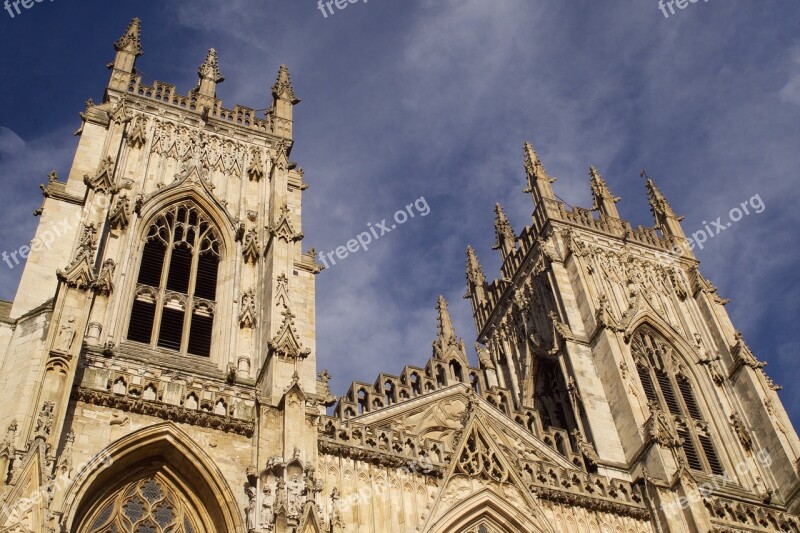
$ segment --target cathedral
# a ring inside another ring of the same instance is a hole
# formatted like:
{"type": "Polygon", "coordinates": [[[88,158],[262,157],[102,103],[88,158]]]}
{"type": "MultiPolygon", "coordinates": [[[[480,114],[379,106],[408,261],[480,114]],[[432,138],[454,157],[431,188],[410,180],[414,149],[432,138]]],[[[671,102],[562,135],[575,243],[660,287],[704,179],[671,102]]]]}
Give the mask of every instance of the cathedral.
{"type": "Polygon", "coordinates": [[[328,371],[318,367],[315,334],[315,278],[322,268],[313,249],[303,247],[302,198],[307,186],[301,167],[292,160],[294,92],[287,67],[280,66],[266,115],[244,106],[225,107],[215,94],[222,77],[214,49],[201,62],[198,85],[185,95],[166,82],[145,83],[134,64],[142,52],[139,19],[134,19],[118,41],[102,103],[86,102],[73,163],[66,177],[52,173],[43,182],[39,220],[15,299],[0,306],[0,533],[384,533],[680,533],[800,531],[800,442],[770,378],[728,316],[723,297],[701,271],[673,208],[651,179],[644,181],[655,225],[634,227],[618,215],[616,198],[596,167],[589,168],[592,208],[571,207],[559,200],[534,146],[525,143],[522,156],[533,215],[529,225],[516,233],[499,203],[495,209],[496,249],[503,262],[496,280],[488,279],[473,248],[466,249],[466,294],[474,315],[476,361],[454,330],[445,299],[439,297],[431,354],[425,365],[388,369],[372,382],[355,382],[345,391],[330,391],[328,371]]]}

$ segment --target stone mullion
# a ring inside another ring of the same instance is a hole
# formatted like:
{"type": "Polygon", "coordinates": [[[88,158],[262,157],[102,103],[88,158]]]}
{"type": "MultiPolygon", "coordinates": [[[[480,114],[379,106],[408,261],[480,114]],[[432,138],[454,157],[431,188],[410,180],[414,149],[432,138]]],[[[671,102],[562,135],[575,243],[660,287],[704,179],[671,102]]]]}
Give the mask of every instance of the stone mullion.
{"type": "MultiPolygon", "coordinates": [[[[170,229],[170,239],[167,245],[161,276],[160,285],[158,289],[151,340],[151,347],[157,347],[160,330],[164,304],[165,304],[165,296],[171,258],[174,247],[174,238],[175,226],[170,229]]],[[[139,259],[141,262],[141,255],[139,259]]]]}
{"type": "MultiPolygon", "coordinates": [[[[180,352],[183,355],[188,355],[188,348],[189,336],[191,332],[191,321],[193,314],[193,302],[196,283],[197,270],[199,259],[199,249],[201,245],[201,241],[202,237],[195,232],[195,242],[192,246],[192,259],[189,277],[189,285],[187,291],[186,302],[180,352]]],[[[198,225],[195,229],[199,229],[199,217],[198,220],[198,225]]]]}

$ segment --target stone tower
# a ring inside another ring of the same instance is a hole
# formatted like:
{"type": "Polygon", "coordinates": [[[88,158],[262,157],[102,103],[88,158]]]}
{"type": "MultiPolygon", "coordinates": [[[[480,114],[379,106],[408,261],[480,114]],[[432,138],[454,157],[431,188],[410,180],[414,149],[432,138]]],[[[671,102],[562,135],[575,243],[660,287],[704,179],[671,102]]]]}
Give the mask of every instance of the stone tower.
{"type": "Polygon", "coordinates": [[[164,82],[144,83],[134,64],[142,52],[139,20],[133,20],[116,44],[111,76],[101,105],[88,102],[79,132],[80,139],[70,173],[62,181],[53,172],[44,186],[40,220],[16,297],[3,316],[0,426],[8,429],[0,449],[5,505],[0,524],[22,523],[26,531],[103,531],[115,524],[120,532],[137,524],[116,509],[126,505],[143,505],[141,531],[246,531],[246,520],[267,520],[272,512],[276,524],[297,525],[303,518],[304,502],[314,500],[313,458],[316,452],[316,420],[327,397],[318,395],[315,357],[314,288],[318,265],[301,247],[302,192],[307,188],[301,167],[291,161],[294,94],[287,67],[281,66],[271,91],[273,103],[264,117],[247,107],[224,108],[215,92],[222,79],[216,51],[211,48],[199,68],[197,86],[184,96],[164,82]],[[269,510],[264,489],[266,480],[287,487],[284,507],[269,510]]]}
{"type": "Polygon", "coordinates": [[[531,144],[524,147],[527,192],[533,200],[533,223],[517,234],[500,204],[495,206],[496,249],[502,256],[501,277],[489,283],[473,248],[467,248],[467,291],[477,328],[475,365],[454,328],[445,299],[439,297],[431,353],[424,366],[406,365],[399,375],[381,373],[374,382],[354,382],[340,399],[331,395],[328,371],[317,373],[315,331],[315,257],[301,249],[303,172],[291,159],[294,105],[298,103],[286,67],[280,67],[265,118],[246,107],[225,108],[215,94],[222,77],[216,51],[210,50],[199,68],[197,86],[184,96],[166,82],[144,83],[134,64],[142,51],[139,20],[134,20],[119,40],[102,104],[86,103],[74,163],[64,181],[53,172],[41,187],[44,197],[34,240],[19,252],[27,262],[15,300],[0,303],[0,439],[0,532],[309,533],[584,533],[741,532],[800,531],[799,441],[768,375],[732,325],[715,287],[701,274],[679,218],[651,179],[645,183],[656,226],[634,228],[619,217],[614,196],[596,168],[589,169],[593,209],[570,208],[556,198],[549,176],[531,144]]]}
{"type": "Polygon", "coordinates": [[[567,447],[581,452],[590,472],[639,480],[655,520],[664,531],[731,531],[734,526],[750,531],[744,524],[785,531],[764,514],[772,508],[800,512],[798,473],[799,442],[779,399],[775,385],[732,324],[718,291],[702,274],[677,216],[654,182],[642,172],[656,226],[634,228],[619,217],[614,196],[596,167],[588,168],[594,202],[593,209],[569,208],[554,195],[551,179],[531,144],[524,144],[524,157],[529,193],[534,204],[533,223],[516,236],[500,205],[496,206],[496,248],[502,255],[501,278],[488,284],[473,249],[467,251],[468,292],[480,343],[488,352],[483,367],[498,390],[510,391],[509,409],[534,409],[544,428],[563,430],[567,447]]]}

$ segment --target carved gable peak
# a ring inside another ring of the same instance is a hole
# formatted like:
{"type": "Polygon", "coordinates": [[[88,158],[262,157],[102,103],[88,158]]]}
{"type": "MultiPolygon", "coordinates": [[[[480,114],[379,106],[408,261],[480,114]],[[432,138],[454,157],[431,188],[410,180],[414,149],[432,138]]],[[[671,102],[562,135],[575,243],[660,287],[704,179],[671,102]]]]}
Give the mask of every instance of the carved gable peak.
{"type": "Polygon", "coordinates": [[[268,344],[271,354],[281,357],[293,358],[297,358],[301,359],[307,357],[310,353],[310,348],[303,348],[294,324],[295,315],[288,309],[283,312],[284,320],[278,332],[268,344]]]}
{"type": "Polygon", "coordinates": [[[303,237],[303,232],[295,232],[290,219],[291,215],[288,206],[284,205],[281,209],[280,214],[275,224],[268,228],[272,237],[280,239],[289,242],[301,241],[303,237]]]}
{"type": "Polygon", "coordinates": [[[113,182],[114,162],[112,158],[109,156],[102,160],[95,176],[84,175],[83,181],[88,188],[100,193],[116,193],[116,188],[113,182]]]}
{"type": "Polygon", "coordinates": [[[242,240],[242,252],[245,264],[250,264],[248,263],[256,264],[260,256],[258,237],[257,231],[252,228],[245,233],[244,234],[242,240]]]}

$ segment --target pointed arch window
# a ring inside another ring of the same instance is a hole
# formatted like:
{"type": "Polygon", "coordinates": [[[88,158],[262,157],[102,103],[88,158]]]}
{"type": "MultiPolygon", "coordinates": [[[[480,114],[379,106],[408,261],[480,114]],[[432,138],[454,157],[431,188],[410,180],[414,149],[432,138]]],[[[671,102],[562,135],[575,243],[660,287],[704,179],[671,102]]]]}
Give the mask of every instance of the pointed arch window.
{"type": "Polygon", "coordinates": [[[206,530],[202,521],[189,501],[175,489],[173,485],[160,475],[156,474],[127,484],[96,505],[94,510],[87,518],[79,529],[80,533],[99,533],[131,531],[138,531],[156,533],[199,533],[206,530]]]}
{"type": "Polygon", "coordinates": [[[703,416],[695,395],[691,381],[681,366],[673,349],[665,339],[649,327],[645,326],[636,331],[631,341],[632,353],[636,366],[638,375],[649,404],[655,404],[666,413],[671,414],[676,424],[678,435],[683,440],[682,449],[689,468],[718,475],[725,475],[711,437],[709,428],[703,416]]]}
{"type": "Polygon", "coordinates": [[[219,240],[213,223],[191,203],[180,203],[162,212],[149,227],[145,238],[127,335],[127,339],[182,353],[206,357],[210,356],[220,254],[219,240]]]}

